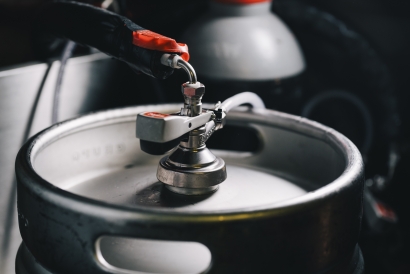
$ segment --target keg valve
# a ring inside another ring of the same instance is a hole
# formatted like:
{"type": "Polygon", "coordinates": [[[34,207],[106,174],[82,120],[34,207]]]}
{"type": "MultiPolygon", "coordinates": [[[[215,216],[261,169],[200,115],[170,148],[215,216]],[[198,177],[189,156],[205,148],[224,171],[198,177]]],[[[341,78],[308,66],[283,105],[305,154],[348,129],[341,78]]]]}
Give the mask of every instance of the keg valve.
{"type": "Polygon", "coordinates": [[[173,149],[172,153],[161,159],[157,171],[157,178],[170,190],[179,194],[190,195],[199,195],[213,192],[217,190],[219,185],[227,178],[226,167],[224,160],[216,156],[204,144],[215,131],[223,128],[227,112],[234,107],[246,103],[258,108],[264,108],[263,102],[256,94],[248,92],[241,93],[226,100],[222,103],[218,102],[212,109],[206,109],[202,107],[202,98],[205,93],[205,86],[197,80],[196,72],[191,65],[176,54],[164,54],[161,59],[162,64],[176,69],[181,68],[188,74],[189,81],[183,84],[181,89],[184,100],[184,105],[179,112],[168,114],[153,112],[145,112],[138,114],[136,135],[140,140],[141,149],[149,154],[161,155],[173,149]]]}

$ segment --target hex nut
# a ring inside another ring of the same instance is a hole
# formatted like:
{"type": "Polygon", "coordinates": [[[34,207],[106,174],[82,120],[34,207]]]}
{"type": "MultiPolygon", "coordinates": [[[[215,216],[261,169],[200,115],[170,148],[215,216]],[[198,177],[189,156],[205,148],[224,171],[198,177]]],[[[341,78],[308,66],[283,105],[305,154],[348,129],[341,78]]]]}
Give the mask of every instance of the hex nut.
{"type": "Polygon", "coordinates": [[[185,98],[186,97],[191,97],[189,98],[196,97],[202,97],[205,93],[205,87],[202,83],[198,82],[194,84],[191,84],[187,82],[182,85],[182,92],[185,98]]]}

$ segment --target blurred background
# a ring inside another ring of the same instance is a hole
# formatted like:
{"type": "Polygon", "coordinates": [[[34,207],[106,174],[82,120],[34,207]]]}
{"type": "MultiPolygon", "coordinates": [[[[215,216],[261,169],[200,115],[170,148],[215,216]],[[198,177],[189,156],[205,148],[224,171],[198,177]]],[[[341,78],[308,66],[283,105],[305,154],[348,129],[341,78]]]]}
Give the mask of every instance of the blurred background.
{"type": "MultiPolygon", "coordinates": [[[[318,121],[339,131],[352,140],[361,151],[366,164],[366,182],[360,245],[363,252],[367,273],[410,273],[410,211],[408,186],[410,175],[410,118],[408,76],[410,69],[410,16],[410,2],[397,0],[332,0],[274,0],[270,9],[290,30],[300,47],[305,65],[302,71],[289,75],[263,80],[245,76],[240,79],[231,79],[212,75],[202,68],[195,50],[191,52],[191,60],[207,90],[205,101],[213,102],[245,90],[256,92],[262,97],[268,107],[318,121]]],[[[134,72],[126,65],[90,48],[46,35],[34,27],[36,11],[47,0],[0,0],[0,224],[0,273],[13,273],[16,250],[20,240],[17,225],[14,174],[14,160],[19,148],[30,136],[54,123],[86,113],[109,108],[133,105],[170,102],[181,102],[179,87],[186,77],[182,72],[176,71],[176,76],[165,80],[157,80],[134,72]],[[56,92],[59,96],[56,104],[56,92]]],[[[84,2],[124,15],[143,27],[175,39],[180,42],[195,41],[194,31],[200,18],[212,12],[209,0],[119,0],[91,1],[84,2]]],[[[232,54],[232,47],[226,53],[223,49],[214,54],[223,62],[226,55],[232,54]]]]}

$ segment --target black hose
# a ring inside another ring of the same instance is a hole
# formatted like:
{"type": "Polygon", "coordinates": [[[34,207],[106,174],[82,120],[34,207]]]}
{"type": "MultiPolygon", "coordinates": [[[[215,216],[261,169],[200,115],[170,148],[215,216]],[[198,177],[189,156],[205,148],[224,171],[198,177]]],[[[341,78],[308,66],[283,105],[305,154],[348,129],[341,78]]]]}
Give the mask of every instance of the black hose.
{"type": "Polygon", "coordinates": [[[89,5],[76,2],[64,2],[56,1],[45,4],[36,17],[36,28],[38,32],[47,33],[51,35],[73,41],[79,44],[93,47],[111,56],[127,63],[131,68],[135,70],[156,78],[162,79],[166,78],[174,72],[172,68],[162,65],[160,59],[164,52],[146,49],[133,44],[133,32],[144,30],[144,29],[123,16],[89,5]]]}
{"type": "Polygon", "coordinates": [[[51,119],[53,124],[57,123],[59,119],[59,106],[61,93],[61,89],[63,81],[63,77],[65,72],[65,69],[67,62],[72,55],[75,49],[76,45],[76,43],[72,41],[68,41],[65,46],[62,54],[60,60],[60,65],[56,82],[54,93],[53,103],[52,110],[52,115],[51,119]]]}
{"type": "Polygon", "coordinates": [[[365,38],[334,16],[302,2],[288,0],[284,1],[273,1],[272,10],[282,18],[291,28],[295,33],[304,51],[307,62],[307,74],[315,67],[322,63],[327,67],[320,71],[323,76],[323,82],[329,82],[330,77],[335,77],[330,86],[351,90],[368,104],[375,126],[375,138],[381,143],[389,143],[395,140],[399,133],[400,120],[397,101],[394,90],[394,83],[387,66],[365,38]]]}

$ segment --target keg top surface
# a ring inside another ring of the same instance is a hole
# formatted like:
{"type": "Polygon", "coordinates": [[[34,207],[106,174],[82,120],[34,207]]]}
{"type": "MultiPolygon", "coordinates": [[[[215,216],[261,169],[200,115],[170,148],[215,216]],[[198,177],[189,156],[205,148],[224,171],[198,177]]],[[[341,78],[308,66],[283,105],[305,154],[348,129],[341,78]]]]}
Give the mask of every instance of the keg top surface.
{"type": "Polygon", "coordinates": [[[84,182],[66,182],[67,186],[67,191],[89,198],[114,204],[135,207],[141,206],[171,208],[180,211],[207,211],[230,210],[239,210],[245,208],[269,204],[303,195],[306,191],[294,184],[288,181],[269,173],[269,171],[263,171],[250,168],[231,165],[227,166],[228,176],[227,180],[220,185],[218,190],[210,194],[202,195],[187,196],[173,193],[165,188],[156,178],[156,173],[157,165],[137,165],[96,177],[84,182]]]}
{"type": "Polygon", "coordinates": [[[148,110],[170,112],[177,110],[180,105],[166,105],[144,106],[105,111],[89,115],[61,123],[35,136],[27,146],[27,157],[31,171],[37,178],[38,183],[55,194],[75,199],[81,196],[89,199],[80,201],[111,207],[117,206],[136,209],[149,207],[152,212],[172,213],[173,212],[211,214],[218,212],[239,213],[247,211],[268,210],[311,202],[332,195],[344,187],[349,187],[349,182],[362,173],[362,162],[356,147],[342,135],[320,124],[298,117],[269,110],[250,111],[246,108],[230,113],[227,123],[254,128],[258,133],[263,143],[262,150],[253,153],[223,152],[221,156],[227,163],[228,180],[222,184],[217,192],[207,196],[192,198],[177,197],[165,190],[155,178],[156,170],[160,157],[148,155],[140,150],[138,141],[135,137],[135,117],[138,113],[148,110]]]}

